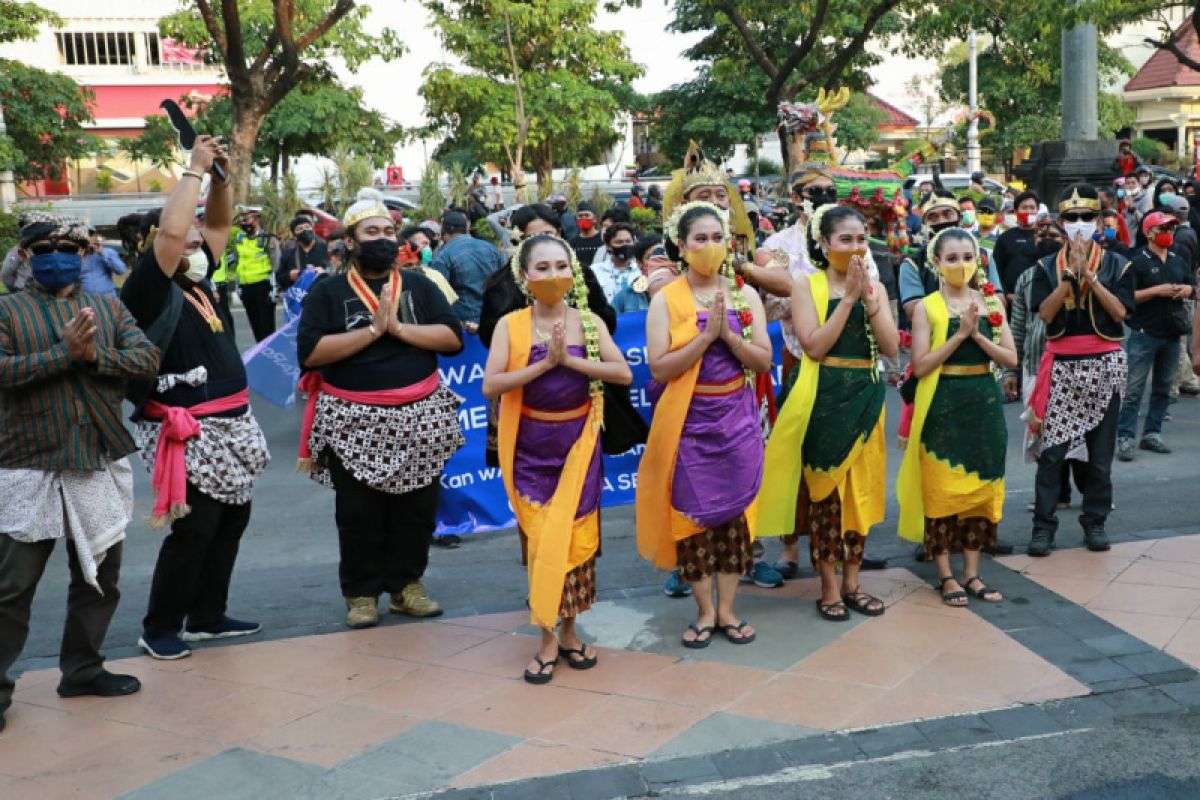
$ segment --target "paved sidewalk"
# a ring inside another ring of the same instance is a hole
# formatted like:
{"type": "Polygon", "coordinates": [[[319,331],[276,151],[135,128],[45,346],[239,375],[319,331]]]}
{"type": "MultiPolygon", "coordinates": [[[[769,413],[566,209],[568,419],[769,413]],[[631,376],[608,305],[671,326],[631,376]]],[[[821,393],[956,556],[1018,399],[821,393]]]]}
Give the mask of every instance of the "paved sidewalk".
{"type": "MultiPolygon", "coordinates": [[[[775,745],[824,747],[829,732],[1036,704],[1089,694],[1089,683],[986,620],[983,612],[1027,609],[1017,595],[996,609],[957,610],[942,606],[925,580],[904,568],[864,575],[863,588],[884,598],[890,607],[882,618],[831,624],[816,617],[817,579],[791,581],[783,590],[745,590],[738,609],[760,631],[757,643],[739,647],[718,639],[705,651],[684,650],[677,639],[694,612],[693,602],[652,595],[600,602],[580,623],[586,637],[600,646],[600,665],[588,672],[559,668],[551,686],[530,687],[519,677],[537,644],[524,611],[383,626],[375,629],[202,649],[177,663],[138,658],[111,663],[111,669],[138,674],[144,691],[129,698],[60,700],[54,693],[57,671],[43,670],[21,676],[8,730],[0,740],[0,795],[16,797],[247,798],[375,798],[508,782],[613,765],[675,764],[728,749],[775,745]]],[[[1079,557],[1072,551],[1054,555],[1065,563],[1079,557]]],[[[1012,573],[1010,577],[1040,592],[1041,587],[1012,573]]],[[[618,772],[610,796],[623,795],[618,772]]],[[[992,565],[990,575],[1007,580],[1006,571],[992,565]]]]}

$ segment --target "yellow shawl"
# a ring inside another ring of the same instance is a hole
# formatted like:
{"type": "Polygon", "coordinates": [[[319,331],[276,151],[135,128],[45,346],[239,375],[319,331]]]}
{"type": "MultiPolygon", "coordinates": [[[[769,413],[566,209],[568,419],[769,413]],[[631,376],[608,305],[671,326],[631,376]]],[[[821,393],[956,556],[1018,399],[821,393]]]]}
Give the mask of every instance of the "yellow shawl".
{"type": "MultiPolygon", "coordinates": [[[[920,452],[923,426],[939,382],[941,371],[940,366],[929,374],[920,378],[914,402],[914,409],[908,442],[897,479],[897,493],[901,508],[898,532],[902,538],[915,542],[923,542],[925,513],[920,452]]],[[[930,351],[936,350],[946,343],[948,336],[949,312],[943,296],[939,291],[924,298],[923,303],[929,322],[931,333],[930,351]]]]}
{"type": "MultiPolygon", "coordinates": [[[[537,504],[521,496],[515,487],[514,472],[515,449],[523,405],[523,387],[501,395],[498,425],[498,452],[504,484],[519,524],[527,540],[527,560],[532,624],[545,628],[554,628],[557,624],[564,579],[569,572],[595,555],[599,544],[599,512],[593,512],[578,520],[574,518],[597,444],[600,424],[594,402],[582,433],[568,453],[555,492],[547,504],[537,504]]],[[[532,308],[527,307],[507,315],[509,347],[507,371],[516,371],[528,365],[532,342],[532,308]]]]}

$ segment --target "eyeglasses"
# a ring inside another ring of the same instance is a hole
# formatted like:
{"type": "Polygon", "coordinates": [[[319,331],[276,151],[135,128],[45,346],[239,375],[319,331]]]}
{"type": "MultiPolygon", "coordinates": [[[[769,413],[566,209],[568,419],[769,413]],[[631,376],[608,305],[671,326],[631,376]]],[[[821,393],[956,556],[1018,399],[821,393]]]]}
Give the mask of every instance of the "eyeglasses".
{"type": "Polygon", "coordinates": [[[1066,212],[1060,215],[1061,220],[1068,223],[1083,222],[1094,222],[1098,217],[1098,212],[1087,211],[1085,212],[1066,212]]]}
{"type": "Polygon", "coordinates": [[[80,244],[70,240],[54,239],[36,242],[30,245],[28,249],[32,255],[46,255],[56,251],[69,254],[78,254],[82,249],[80,244]]]}

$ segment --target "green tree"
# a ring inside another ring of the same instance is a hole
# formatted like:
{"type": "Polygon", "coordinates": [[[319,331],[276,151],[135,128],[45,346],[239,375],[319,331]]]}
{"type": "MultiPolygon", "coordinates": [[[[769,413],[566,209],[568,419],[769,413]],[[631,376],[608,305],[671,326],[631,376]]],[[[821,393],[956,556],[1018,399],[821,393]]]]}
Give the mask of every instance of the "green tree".
{"type": "Polygon", "coordinates": [[[423,173],[419,187],[419,210],[422,220],[430,219],[439,220],[446,206],[446,201],[440,187],[443,172],[441,165],[438,161],[434,160],[427,164],[423,173]]]}
{"type": "Polygon", "coordinates": [[[248,195],[256,140],[267,116],[289,93],[321,70],[330,59],[337,58],[352,70],[372,58],[396,59],[404,50],[394,30],[386,28],[373,32],[363,26],[370,9],[350,0],[222,0],[218,5],[210,0],[183,0],[181,9],[160,21],[161,32],[191,46],[202,48],[208,61],[222,65],[229,79],[232,108],[230,138],[235,200],[243,203],[248,195]]]}
{"type": "Polygon", "coordinates": [[[836,117],[837,130],[835,134],[839,147],[846,153],[858,150],[868,150],[878,142],[879,128],[888,119],[888,115],[871,100],[870,96],[864,93],[854,93],[845,107],[837,112],[836,117]]]}
{"type": "Polygon", "coordinates": [[[0,0],[0,42],[7,42],[32,39],[38,35],[40,25],[46,23],[54,25],[62,25],[62,20],[57,14],[34,3],[15,0],[0,0]]]}
{"type": "Polygon", "coordinates": [[[92,120],[90,105],[92,98],[91,90],[80,86],[67,76],[32,68],[14,60],[0,59],[0,102],[4,107],[9,144],[3,146],[5,150],[15,149],[21,155],[11,167],[18,181],[60,178],[67,161],[87,155],[84,124],[92,120]]]}
{"type": "Polygon", "coordinates": [[[178,137],[168,118],[163,114],[149,116],[145,118],[145,127],[138,138],[141,145],[142,157],[163,172],[168,172],[177,162],[177,145],[178,137]]]}
{"type": "Polygon", "coordinates": [[[651,124],[651,134],[671,166],[680,166],[691,140],[700,143],[709,158],[720,160],[731,156],[736,146],[751,141],[756,135],[772,129],[776,122],[776,110],[762,100],[768,81],[762,72],[734,59],[723,59],[700,67],[696,78],[663,91],[655,97],[656,113],[651,124]]]}
{"type": "Polygon", "coordinates": [[[596,0],[423,0],[447,51],[463,64],[461,71],[439,63],[426,69],[421,90],[431,131],[443,134],[475,153],[478,160],[505,163],[520,202],[524,201],[526,184],[524,170],[528,158],[537,172],[539,186],[549,186],[555,164],[574,164],[594,157],[620,138],[614,124],[619,112],[636,102],[628,83],[642,72],[629,58],[621,33],[595,29],[596,0]]]}
{"type": "Polygon", "coordinates": [[[135,179],[136,191],[141,193],[141,162],[146,159],[146,153],[142,139],[138,137],[120,137],[116,143],[118,152],[125,156],[132,164],[135,179]]]}

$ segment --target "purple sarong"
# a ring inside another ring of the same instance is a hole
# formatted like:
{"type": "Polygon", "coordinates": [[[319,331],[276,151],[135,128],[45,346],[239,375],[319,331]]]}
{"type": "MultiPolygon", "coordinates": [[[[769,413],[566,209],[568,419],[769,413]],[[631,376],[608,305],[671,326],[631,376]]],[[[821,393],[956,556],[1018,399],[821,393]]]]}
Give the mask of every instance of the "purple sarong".
{"type": "MultiPolygon", "coordinates": [[[[727,395],[693,395],[681,436],[673,480],[671,501],[674,508],[707,529],[729,523],[745,511],[758,494],[763,472],[763,444],[754,388],[748,385],[727,395]]],[[[697,382],[705,384],[722,384],[744,376],[744,368],[725,344],[719,340],[705,350],[697,382]]],[[[727,315],[730,328],[740,333],[742,328],[735,311],[729,310],[727,315]]],[[[702,330],[707,322],[707,313],[699,312],[698,321],[702,330]]],[[[656,402],[662,386],[652,385],[652,396],[656,402]]]]}
{"type": "MultiPolygon", "coordinates": [[[[589,418],[585,415],[577,419],[563,422],[542,421],[521,416],[514,457],[514,485],[520,495],[536,503],[545,503],[553,496],[570,449],[579,438],[589,418]]],[[[524,387],[523,404],[526,408],[549,412],[567,411],[584,405],[589,399],[589,379],[580,373],[559,365],[528,384],[524,387]]],[[[602,486],[601,473],[601,450],[598,442],[580,498],[575,518],[584,517],[598,508],[602,486]]],[[[529,365],[545,359],[548,347],[538,342],[531,347],[529,365]]],[[[582,356],[585,348],[579,346],[568,346],[571,355],[582,356]]]]}

